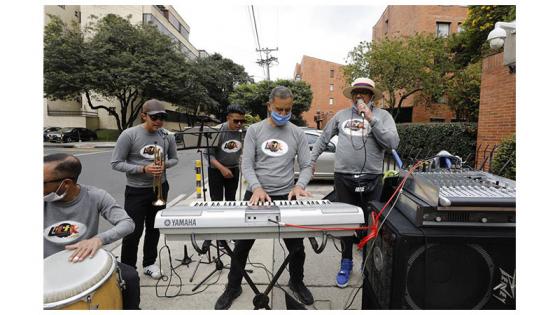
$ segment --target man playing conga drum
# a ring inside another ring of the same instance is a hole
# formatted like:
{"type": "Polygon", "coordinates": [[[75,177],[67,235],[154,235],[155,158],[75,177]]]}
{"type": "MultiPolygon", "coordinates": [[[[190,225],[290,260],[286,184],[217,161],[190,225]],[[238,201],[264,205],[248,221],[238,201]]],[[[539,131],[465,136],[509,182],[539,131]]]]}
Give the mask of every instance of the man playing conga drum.
{"type": "MultiPolygon", "coordinates": [[[[126,213],[124,209],[116,203],[115,199],[102,189],[76,183],[82,168],[80,160],[74,156],[62,153],[44,156],[44,258],[66,249],[74,251],[70,256],[70,262],[77,263],[94,256],[101,247],[122,238],[134,230],[134,223],[126,213]],[[105,232],[99,233],[98,226],[100,215],[115,226],[105,232]]],[[[126,286],[123,292],[123,309],[139,309],[140,296],[139,279],[138,274],[135,269],[125,264],[117,263],[126,286]]]]}

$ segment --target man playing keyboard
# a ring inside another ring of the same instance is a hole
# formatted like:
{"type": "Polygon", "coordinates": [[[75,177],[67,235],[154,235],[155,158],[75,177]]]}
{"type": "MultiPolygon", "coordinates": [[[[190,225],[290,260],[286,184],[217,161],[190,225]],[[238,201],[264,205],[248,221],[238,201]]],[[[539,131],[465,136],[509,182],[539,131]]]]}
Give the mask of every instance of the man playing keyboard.
{"type": "MultiPolygon", "coordinates": [[[[289,122],[293,104],[293,95],[289,88],[278,86],[271,91],[268,104],[269,117],[264,120],[249,127],[243,144],[242,165],[243,174],[248,183],[248,187],[243,200],[253,203],[277,200],[289,200],[302,196],[311,196],[305,189],[312,176],[309,147],[304,132],[296,126],[289,122]],[[294,186],[294,161],[296,157],[301,171],[297,182],[294,186]]],[[[247,259],[255,239],[236,241],[226,288],[215,304],[215,309],[221,310],[229,308],[234,300],[242,293],[241,283],[247,259]]],[[[302,237],[295,239],[283,239],[290,253],[294,253],[289,265],[290,277],[289,286],[297,295],[304,304],[309,305],[314,304],[314,298],[303,282],[305,255],[302,237]]]]}

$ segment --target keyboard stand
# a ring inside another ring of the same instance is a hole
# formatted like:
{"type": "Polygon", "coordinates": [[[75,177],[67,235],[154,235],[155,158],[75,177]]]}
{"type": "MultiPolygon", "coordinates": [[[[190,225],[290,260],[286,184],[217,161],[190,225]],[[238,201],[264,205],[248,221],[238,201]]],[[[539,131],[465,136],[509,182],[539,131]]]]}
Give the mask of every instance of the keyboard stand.
{"type": "MultiPolygon", "coordinates": [[[[255,294],[253,301],[254,306],[254,310],[263,309],[271,310],[269,303],[269,299],[268,295],[271,291],[289,262],[290,262],[293,256],[291,251],[284,260],[281,265],[278,271],[274,274],[272,279],[266,288],[264,292],[260,292],[246,271],[247,270],[242,269],[242,274],[245,279],[255,294]]],[[[234,255],[231,249],[228,244],[225,244],[224,248],[231,258],[232,260],[237,259],[234,255]]]]}

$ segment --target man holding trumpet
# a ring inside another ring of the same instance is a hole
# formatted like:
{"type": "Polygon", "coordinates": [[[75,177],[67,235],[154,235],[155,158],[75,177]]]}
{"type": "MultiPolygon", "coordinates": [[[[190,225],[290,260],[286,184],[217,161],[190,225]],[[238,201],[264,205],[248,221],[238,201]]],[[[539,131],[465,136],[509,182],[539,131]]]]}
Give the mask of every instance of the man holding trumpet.
{"type": "Polygon", "coordinates": [[[154,229],[154,220],[157,212],[165,207],[169,186],[166,180],[165,170],[176,165],[178,160],[176,144],[173,136],[168,134],[163,127],[167,114],[162,103],[157,100],[153,99],[143,103],[141,115],[142,124],[127,129],[119,136],[112,155],[111,164],[114,170],[126,173],[127,183],[125,191],[125,197],[124,208],[135,224],[134,232],[125,237],[122,242],[121,261],[131,266],[136,266],[138,247],[145,223],[146,229],[143,248],[143,259],[142,263],[144,274],[158,280],[162,276],[160,268],[156,263],[157,253],[157,246],[160,234],[158,229],[154,229]],[[162,153],[162,157],[155,156],[158,151],[162,153]]]}

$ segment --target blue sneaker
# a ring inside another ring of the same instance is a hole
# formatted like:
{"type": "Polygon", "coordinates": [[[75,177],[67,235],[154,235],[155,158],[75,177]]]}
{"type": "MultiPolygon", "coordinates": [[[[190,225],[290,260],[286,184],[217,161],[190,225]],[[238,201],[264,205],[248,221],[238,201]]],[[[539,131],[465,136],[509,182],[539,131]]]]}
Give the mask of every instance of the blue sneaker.
{"type": "Polygon", "coordinates": [[[338,287],[343,288],[347,286],[349,281],[350,275],[352,271],[353,266],[353,262],[351,259],[343,258],[341,262],[341,266],[336,278],[336,283],[338,287]]]}

